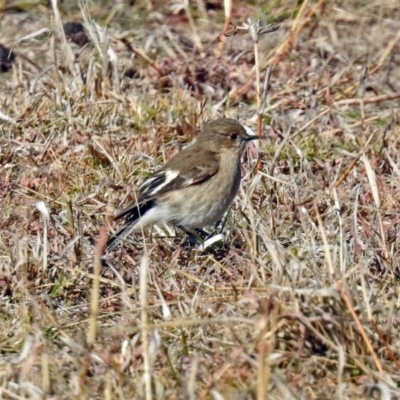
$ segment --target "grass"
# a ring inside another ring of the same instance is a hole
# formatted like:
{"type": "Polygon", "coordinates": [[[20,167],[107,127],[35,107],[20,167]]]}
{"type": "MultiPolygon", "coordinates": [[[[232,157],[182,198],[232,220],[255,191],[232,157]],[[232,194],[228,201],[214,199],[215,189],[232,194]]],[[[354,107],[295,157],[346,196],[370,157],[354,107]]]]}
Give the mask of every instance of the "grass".
{"type": "MultiPolygon", "coordinates": [[[[0,74],[0,386],[1,398],[210,399],[318,399],[400,398],[399,303],[399,115],[398,31],[399,7],[392,1],[334,2],[275,2],[276,15],[262,16],[264,25],[279,17],[280,30],[259,37],[256,45],[248,33],[225,38],[222,45],[215,39],[223,32],[224,11],[222,2],[192,2],[185,9],[177,2],[140,1],[117,8],[94,2],[80,10],[79,3],[60,4],[61,21],[84,20],[90,43],[82,48],[63,38],[56,10],[45,2],[24,10],[24,3],[5,3],[0,28],[1,43],[18,55],[10,71],[0,74]],[[181,248],[182,235],[155,229],[130,237],[130,242],[108,257],[108,267],[99,258],[108,232],[115,227],[112,216],[134,198],[134,191],[141,181],[193,138],[203,122],[220,115],[234,117],[266,137],[258,149],[250,147],[244,158],[242,187],[227,218],[224,246],[206,252],[181,248]],[[265,105],[256,89],[272,65],[265,105]],[[259,66],[255,69],[255,51],[259,51],[259,66]],[[39,30],[49,26],[51,34],[39,30]]],[[[239,25],[267,10],[273,15],[270,2],[237,2],[232,9],[231,23],[239,25]]]]}

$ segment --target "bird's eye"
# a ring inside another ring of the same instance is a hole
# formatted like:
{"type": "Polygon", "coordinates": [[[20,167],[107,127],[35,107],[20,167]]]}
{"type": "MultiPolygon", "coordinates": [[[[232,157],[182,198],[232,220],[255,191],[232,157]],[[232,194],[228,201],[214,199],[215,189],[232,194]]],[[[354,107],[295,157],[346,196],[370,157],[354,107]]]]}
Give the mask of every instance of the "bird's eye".
{"type": "Polygon", "coordinates": [[[230,133],[230,137],[232,140],[236,140],[238,136],[236,133],[232,133],[231,135],[230,133]]]}

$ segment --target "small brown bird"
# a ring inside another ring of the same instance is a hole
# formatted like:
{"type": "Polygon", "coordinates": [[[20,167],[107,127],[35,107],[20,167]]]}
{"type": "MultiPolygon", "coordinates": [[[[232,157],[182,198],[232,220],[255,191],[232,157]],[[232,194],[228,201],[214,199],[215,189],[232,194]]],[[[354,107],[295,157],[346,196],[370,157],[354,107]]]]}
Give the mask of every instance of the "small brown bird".
{"type": "Polygon", "coordinates": [[[235,120],[226,118],[221,118],[206,123],[194,143],[184,149],[172,158],[161,168],[145,180],[138,190],[137,202],[133,203],[117,215],[115,219],[125,219],[125,226],[109,239],[107,243],[107,251],[111,252],[117,247],[121,240],[125,239],[131,232],[138,231],[152,224],[165,223],[174,225],[190,232],[214,224],[220,220],[231,204],[239,189],[241,178],[241,157],[248,141],[258,139],[258,136],[248,134],[243,126],[235,120]]]}

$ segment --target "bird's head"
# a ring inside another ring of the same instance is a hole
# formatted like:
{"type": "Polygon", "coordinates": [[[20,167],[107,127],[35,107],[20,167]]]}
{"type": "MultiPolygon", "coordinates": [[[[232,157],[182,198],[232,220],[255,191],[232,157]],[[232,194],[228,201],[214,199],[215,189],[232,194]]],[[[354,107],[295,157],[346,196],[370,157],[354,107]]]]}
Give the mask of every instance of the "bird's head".
{"type": "Polygon", "coordinates": [[[245,128],[236,120],[227,118],[220,118],[207,122],[204,126],[197,139],[197,140],[206,144],[209,149],[218,152],[226,150],[241,154],[245,148],[248,141],[258,139],[258,136],[248,134],[245,128]]]}

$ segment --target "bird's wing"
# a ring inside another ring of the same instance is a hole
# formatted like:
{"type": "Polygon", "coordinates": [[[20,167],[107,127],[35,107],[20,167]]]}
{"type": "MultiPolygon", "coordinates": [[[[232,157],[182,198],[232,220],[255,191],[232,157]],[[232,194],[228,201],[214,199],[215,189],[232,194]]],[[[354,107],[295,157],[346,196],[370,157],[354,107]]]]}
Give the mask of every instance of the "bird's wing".
{"type": "Polygon", "coordinates": [[[154,198],[171,191],[181,189],[188,186],[199,183],[208,179],[217,173],[219,166],[219,157],[217,153],[211,152],[182,151],[168,162],[158,171],[145,180],[143,184],[139,187],[140,195],[139,201],[147,201],[154,198]]]}
{"type": "Polygon", "coordinates": [[[217,173],[219,166],[219,158],[218,154],[211,152],[187,152],[183,151],[168,162],[159,170],[146,179],[139,188],[139,194],[137,202],[131,204],[124,210],[116,216],[116,220],[122,218],[130,214],[132,210],[137,208],[141,204],[146,203],[162,195],[171,191],[181,189],[207,180],[217,173]]]}

